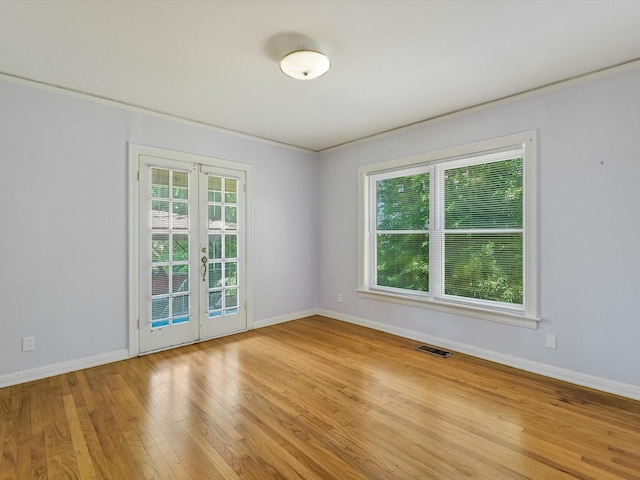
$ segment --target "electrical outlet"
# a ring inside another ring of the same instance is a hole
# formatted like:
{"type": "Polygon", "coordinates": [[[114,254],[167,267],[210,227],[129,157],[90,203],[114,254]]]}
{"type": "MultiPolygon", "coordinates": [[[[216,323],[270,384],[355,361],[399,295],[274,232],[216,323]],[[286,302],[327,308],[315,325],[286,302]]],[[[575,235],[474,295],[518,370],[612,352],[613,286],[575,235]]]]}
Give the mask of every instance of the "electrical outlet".
{"type": "Polygon", "coordinates": [[[557,336],[552,334],[547,334],[546,337],[546,348],[555,349],[557,349],[557,336]]]}
{"type": "Polygon", "coordinates": [[[35,337],[32,336],[28,337],[23,337],[22,342],[22,350],[23,352],[36,350],[35,349],[35,337]]]}
{"type": "Polygon", "coordinates": [[[343,296],[340,292],[337,296],[337,299],[339,303],[342,303],[343,299],[343,296]]]}

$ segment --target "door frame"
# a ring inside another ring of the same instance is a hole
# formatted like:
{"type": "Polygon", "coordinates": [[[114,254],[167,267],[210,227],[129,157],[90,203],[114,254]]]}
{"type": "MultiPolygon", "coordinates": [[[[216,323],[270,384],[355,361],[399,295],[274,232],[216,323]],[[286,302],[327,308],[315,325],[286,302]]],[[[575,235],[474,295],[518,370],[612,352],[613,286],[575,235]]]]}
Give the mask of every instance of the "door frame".
{"type": "Polygon", "coordinates": [[[129,298],[129,356],[134,357],[140,355],[139,341],[140,321],[139,315],[140,309],[140,237],[139,233],[140,219],[140,156],[152,156],[194,164],[240,171],[244,172],[246,185],[245,200],[245,257],[247,330],[253,329],[253,280],[252,257],[252,235],[251,166],[246,164],[204,156],[132,143],[129,143],[129,230],[128,234],[129,240],[128,290],[129,298]]]}

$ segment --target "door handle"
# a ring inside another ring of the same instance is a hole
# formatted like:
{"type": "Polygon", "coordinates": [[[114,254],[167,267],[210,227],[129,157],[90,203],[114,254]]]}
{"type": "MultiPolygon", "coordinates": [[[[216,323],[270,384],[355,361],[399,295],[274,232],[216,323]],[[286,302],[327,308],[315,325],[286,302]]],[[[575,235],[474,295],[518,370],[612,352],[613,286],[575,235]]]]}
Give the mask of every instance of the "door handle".
{"type": "Polygon", "coordinates": [[[203,274],[202,281],[205,282],[206,280],[207,266],[208,260],[207,256],[203,256],[201,259],[203,266],[203,274]]]}

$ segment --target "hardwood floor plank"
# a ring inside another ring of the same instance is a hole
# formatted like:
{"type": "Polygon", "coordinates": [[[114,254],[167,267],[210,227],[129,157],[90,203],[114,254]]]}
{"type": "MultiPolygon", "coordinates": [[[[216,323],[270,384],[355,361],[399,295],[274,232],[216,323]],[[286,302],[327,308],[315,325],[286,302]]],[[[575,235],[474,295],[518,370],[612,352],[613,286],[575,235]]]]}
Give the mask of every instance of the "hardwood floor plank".
{"type": "Polygon", "coordinates": [[[71,394],[70,407],[72,401],[75,408],[78,424],[81,430],[94,474],[96,478],[105,479],[112,479],[107,460],[104,453],[100,440],[94,426],[91,413],[97,411],[97,405],[94,396],[94,390],[89,384],[89,379],[94,369],[83,370],[69,375],[69,386],[71,394]]]}
{"type": "Polygon", "coordinates": [[[312,466],[307,465],[296,458],[294,444],[291,444],[279,429],[273,430],[272,426],[262,423],[261,415],[247,410],[243,415],[247,420],[246,427],[243,431],[245,438],[244,442],[248,451],[250,451],[267,478],[303,479],[315,480],[326,478],[318,475],[312,466]]]}
{"type": "Polygon", "coordinates": [[[119,417],[126,417],[126,412],[122,412],[120,407],[107,384],[110,375],[106,375],[102,381],[96,383],[94,393],[97,409],[89,415],[100,443],[101,448],[108,465],[108,472],[113,479],[134,478],[144,478],[140,466],[144,459],[135,460],[128,446],[125,435],[127,428],[142,428],[143,425],[120,423],[112,412],[116,411],[119,417]]]}
{"type": "Polygon", "coordinates": [[[32,396],[32,406],[30,414],[31,418],[31,429],[30,433],[31,439],[31,474],[29,478],[38,479],[47,479],[47,459],[45,443],[45,431],[44,433],[45,417],[47,414],[47,408],[43,403],[42,386],[38,387],[34,387],[34,393],[32,396]]]}
{"type": "Polygon", "coordinates": [[[12,396],[7,389],[0,390],[0,480],[12,480],[17,478],[17,468],[18,444],[15,426],[16,410],[22,395],[22,390],[21,386],[16,386],[12,396]]]}
{"type": "Polygon", "coordinates": [[[640,402],[582,388],[460,354],[444,359],[414,351],[419,342],[317,316],[0,390],[0,479],[148,479],[335,480],[555,479],[640,480],[640,402]]]}
{"type": "Polygon", "coordinates": [[[176,438],[173,432],[177,427],[166,425],[161,426],[149,425],[147,429],[139,434],[146,451],[145,461],[152,462],[158,466],[159,478],[170,480],[174,479],[191,478],[182,462],[178,457],[176,451],[176,438]]]}
{"type": "Polygon", "coordinates": [[[96,479],[96,475],[91,457],[89,453],[83,430],[81,426],[76,407],[72,395],[68,394],[63,396],[63,405],[69,427],[71,439],[75,454],[76,461],[78,466],[78,474],[79,478],[92,480],[96,479]]]}

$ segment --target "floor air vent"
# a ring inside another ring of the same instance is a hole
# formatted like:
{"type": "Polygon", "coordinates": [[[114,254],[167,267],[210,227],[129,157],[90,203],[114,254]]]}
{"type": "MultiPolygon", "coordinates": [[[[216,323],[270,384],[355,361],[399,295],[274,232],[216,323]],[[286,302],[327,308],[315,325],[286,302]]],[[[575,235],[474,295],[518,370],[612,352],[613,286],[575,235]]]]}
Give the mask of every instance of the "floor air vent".
{"type": "Polygon", "coordinates": [[[421,345],[416,348],[416,350],[434,355],[442,358],[446,358],[452,355],[452,353],[447,351],[432,347],[425,345],[421,345]]]}

